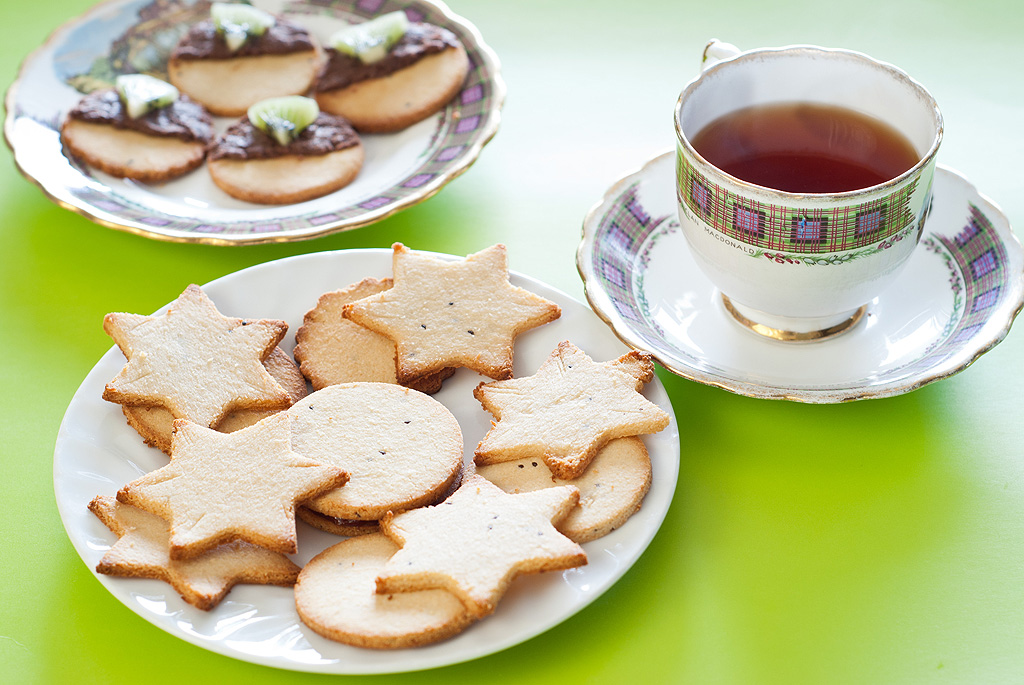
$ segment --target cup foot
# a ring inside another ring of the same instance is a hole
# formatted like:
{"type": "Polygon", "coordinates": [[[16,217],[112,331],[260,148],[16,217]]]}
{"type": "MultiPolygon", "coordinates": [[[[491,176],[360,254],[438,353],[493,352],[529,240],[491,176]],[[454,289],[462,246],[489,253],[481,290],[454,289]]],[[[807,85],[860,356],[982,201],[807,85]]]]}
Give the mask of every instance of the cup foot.
{"type": "Polygon", "coordinates": [[[785,342],[813,342],[832,338],[850,330],[861,320],[867,309],[866,304],[853,311],[832,317],[811,318],[805,319],[770,315],[733,302],[723,293],[721,297],[726,310],[739,324],[755,333],[764,337],[785,342]]]}

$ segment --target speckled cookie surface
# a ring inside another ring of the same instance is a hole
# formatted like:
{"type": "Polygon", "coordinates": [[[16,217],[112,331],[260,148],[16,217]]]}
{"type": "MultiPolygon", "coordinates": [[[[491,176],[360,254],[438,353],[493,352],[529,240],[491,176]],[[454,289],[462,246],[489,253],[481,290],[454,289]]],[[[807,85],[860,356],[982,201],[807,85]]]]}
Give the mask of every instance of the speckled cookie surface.
{"type": "Polygon", "coordinates": [[[283,321],[264,319],[245,319],[223,316],[198,286],[190,285],[161,315],[151,316],[113,312],[104,318],[104,330],[112,337],[127,359],[126,366],[105,386],[103,398],[124,405],[165,407],[177,418],[185,418],[207,427],[217,425],[225,415],[237,409],[283,409],[292,404],[288,394],[262,364],[285,334],[288,325],[283,321]]]}
{"type": "Polygon", "coordinates": [[[450,367],[463,366],[495,379],[511,378],[514,340],[520,333],[558,318],[560,311],[558,305],[509,283],[506,251],[504,245],[496,245],[457,261],[446,261],[410,250],[400,243],[393,245],[393,288],[345,306],[344,316],[393,340],[397,347],[396,367],[399,383],[450,367]]]}
{"type": "Polygon", "coordinates": [[[481,617],[493,612],[499,600],[515,577],[521,574],[572,568],[586,563],[586,555],[580,546],[557,531],[552,524],[565,516],[578,501],[578,490],[571,486],[560,486],[517,495],[508,494],[482,477],[473,474],[450,498],[439,504],[386,516],[381,522],[382,531],[402,548],[386,562],[377,579],[377,593],[403,592],[436,588],[446,589],[459,597],[472,616],[481,617]]]}
{"type": "Polygon", "coordinates": [[[296,608],[303,622],[324,637],[356,646],[382,649],[411,647],[432,643],[454,635],[471,623],[470,615],[458,599],[445,590],[430,590],[383,595],[376,593],[376,575],[399,547],[386,537],[378,533],[343,541],[323,551],[305,565],[295,587],[296,608]]]}
{"type": "MultiPolygon", "coordinates": [[[[146,443],[169,454],[174,417],[172,413],[163,407],[139,407],[122,405],[122,411],[130,425],[138,431],[146,443]]],[[[307,393],[305,380],[296,365],[284,351],[278,347],[262,362],[270,374],[283,388],[293,403],[305,397],[307,393]]],[[[247,427],[279,410],[254,410],[240,409],[227,415],[215,427],[218,431],[228,433],[247,427]]]]}
{"type": "Polygon", "coordinates": [[[496,421],[475,450],[476,464],[482,465],[530,457],[543,459],[551,471],[559,478],[572,479],[581,475],[599,449],[611,439],[660,431],[668,425],[669,415],[639,393],[642,387],[654,377],[653,364],[649,354],[634,351],[608,362],[595,362],[576,346],[564,340],[534,375],[479,385],[473,393],[496,421]]]}
{"type": "MultiPolygon", "coordinates": [[[[303,324],[296,333],[295,357],[303,374],[317,390],[333,384],[363,381],[390,383],[397,383],[395,361],[395,344],[389,339],[343,317],[344,306],[360,299],[386,291],[392,287],[392,280],[368,278],[345,288],[323,294],[313,309],[306,313],[303,324]]],[[[442,381],[454,373],[454,369],[446,369],[412,381],[406,386],[429,394],[440,390],[442,381]]]]}
{"type": "Polygon", "coordinates": [[[172,560],[169,555],[169,531],[167,523],[159,517],[132,506],[118,502],[114,498],[99,496],[90,501],[89,509],[119,538],[99,561],[96,572],[115,576],[158,579],[169,583],[186,601],[203,610],[208,610],[216,606],[232,587],[237,583],[293,585],[301,570],[286,557],[251,544],[238,541],[219,546],[193,559],[181,561],[172,560]]]}
{"type": "Polygon", "coordinates": [[[225,542],[242,540],[282,553],[294,553],[297,549],[294,510],[295,504],[344,484],[348,475],[336,466],[326,465],[293,451],[290,438],[292,418],[287,412],[279,412],[252,426],[230,434],[221,433],[185,420],[175,420],[170,464],[148,473],[121,488],[117,496],[119,501],[137,506],[161,517],[170,523],[170,555],[173,560],[191,558],[225,542]]]}
{"type": "Polygon", "coordinates": [[[292,446],[295,451],[317,461],[332,464],[348,472],[350,479],[347,485],[304,503],[308,508],[331,517],[359,521],[380,519],[386,512],[418,506],[433,501],[448,489],[461,472],[464,445],[460,425],[445,406],[423,393],[392,384],[364,382],[334,385],[313,392],[286,412],[292,416],[292,446]]]}
{"type": "Polygon", "coordinates": [[[476,472],[507,492],[517,494],[563,485],[575,485],[580,491],[579,504],[556,525],[557,529],[572,540],[582,543],[597,539],[619,527],[640,508],[643,499],[650,487],[652,470],[649,455],[643,442],[638,436],[614,439],[602,447],[582,475],[576,479],[568,480],[555,477],[542,459],[530,458],[478,467],[476,472]]]}

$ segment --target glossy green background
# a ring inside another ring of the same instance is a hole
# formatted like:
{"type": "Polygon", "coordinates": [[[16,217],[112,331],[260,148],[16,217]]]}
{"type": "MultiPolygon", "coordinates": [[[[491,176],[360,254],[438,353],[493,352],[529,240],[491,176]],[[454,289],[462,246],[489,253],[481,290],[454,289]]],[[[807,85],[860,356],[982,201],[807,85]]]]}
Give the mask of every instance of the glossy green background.
{"type": "MultiPolygon", "coordinates": [[[[310,682],[327,679],[255,666],[206,652],[154,628],[109,596],[73,551],[58,517],[52,489],[52,452],[60,419],[78,384],[110,344],[99,323],[108,310],[150,312],[172,299],[190,282],[201,283],[256,263],[305,252],[390,245],[396,239],[418,249],[465,254],[502,240],[509,246],[511,266],[583,299],[573,257],[584,213],[615,180],[673,144],[671,112],[678,91],[695,73],[705,40],[716,36],[745,48],[803,42],[856,49],[902,66],[931,90],[945,113],[946,135],[940,161],[963,172],[1020,227],[1024,221],[1024,89],[1022,83],[1024,11],[1016,0],[800,0],[709,2],[516,1],[452,0],[452,9],[473,21],[501,57],[509,91],[502,128],[474,167],[430,201],[372,227],[298,244],[223,248],[162,243],[102,228],[52,204],[16,171],[6,148],[0,155],[0,449],[4,492],[0,516],[0,680],[7,682],[310,682]]],[[[347,678],[344,682],[455,683],[1009,683],[1024,679],[1024,336],[1019,330],[963,373],[905,396],[838,406],[812,406],[746,399],[662,373],[683,433],[680,481],[668,519],[648,551],[615,587],[584,612],[525,644],[474,662],[402,676],[347,678]]],[[[13,82],[19,62],[57,26],[91,6],[89,0],[56,0],[50,3],[0,3],[0,82],[13,82]]]]}

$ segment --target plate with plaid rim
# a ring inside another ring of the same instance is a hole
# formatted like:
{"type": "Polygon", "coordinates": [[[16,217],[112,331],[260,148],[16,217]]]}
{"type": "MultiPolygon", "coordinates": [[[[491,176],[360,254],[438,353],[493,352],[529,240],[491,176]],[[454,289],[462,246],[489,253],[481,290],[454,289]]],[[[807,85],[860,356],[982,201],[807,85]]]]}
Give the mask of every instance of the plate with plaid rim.
{"type": "MultiPolygon", "coordinates": [[[[796,344],[766,339],[739,325],[726,310],[719,293],[695,264],[678,223],[675,195],[674,151],[653,158],[638,171],[616,182],[586,216],[576,261],[591,307],[628,346],[649,352],[667,369],[686,378],[750,397],[817,403],[830,403],[897,395],[954,375],[1003,340],[1024,303],[1024,252],[1004,213],[956,171],[940,166],[935,173],[932,208],[917,248],[897,281],[869,304],[866,316],[849,332],[820,342],[796,344]]],[[[828,268],[808,265],[776,256],[779,268],[828,268]]]]}
{"type": "MultiPolygon", "coordinates": [[[[66,156],[58,131],[66,113],[87,92],[110,85],[119,73],[145,72],[166,79],[166,62],[179,37],[193,24],[209,14],[208,0],[108,0],[62,26],[23,62],[19,76],[7,92],[4,134],[20,171],[55,202],[102,225],[163,240],[228,245],[301,240],[367,225],[431,197],[472,164],[497,130],[506,90],[497,58],[473,25],[436,0],[255,0],[254,5],[303,25],[322,42],[344,24],[396,10],[404,10],[411,20],[436,24],[452,30],[466,47],[471,69],[460,93],[439,113],[397,133],[362,136],[366,158],[359,176],[346,188],[307,202],[276,206],[251,204],[230,197],[214,185],[205,167],[163,184],[145,184],[110,176],[66,156]]],[[[216,132],[223,130],[235,119],[216,117],[216,132]]]]}

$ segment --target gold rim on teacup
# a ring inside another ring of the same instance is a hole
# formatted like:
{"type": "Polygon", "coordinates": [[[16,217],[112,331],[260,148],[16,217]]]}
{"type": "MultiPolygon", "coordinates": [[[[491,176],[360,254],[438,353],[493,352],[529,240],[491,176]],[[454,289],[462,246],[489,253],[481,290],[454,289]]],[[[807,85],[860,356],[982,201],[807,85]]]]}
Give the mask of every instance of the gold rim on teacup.
{"type": "Polygon", "coordinates": [[[766,324],[753,321],[738,310],[728,297],[723,293],[719,293],[726,311],[731,315],[736,322],[755,333],[764,337],[785,342],[813,342],[822,341],[842,334],[854,327],[863,317],[867,310],[867,305],[860,306],[848,319],[825,328],[805,331],[794,331],[771,327],[766,324]]]}

